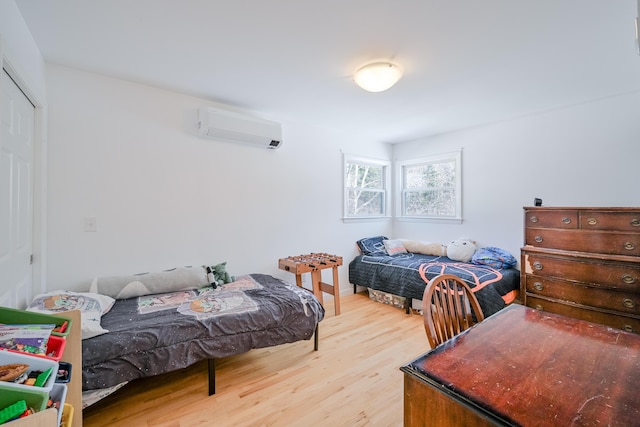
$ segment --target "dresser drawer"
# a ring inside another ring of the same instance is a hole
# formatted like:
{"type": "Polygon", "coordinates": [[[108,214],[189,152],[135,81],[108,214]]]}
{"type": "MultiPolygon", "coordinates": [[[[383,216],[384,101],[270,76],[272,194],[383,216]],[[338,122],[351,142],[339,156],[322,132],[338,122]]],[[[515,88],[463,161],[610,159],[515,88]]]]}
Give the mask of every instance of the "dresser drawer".
{"type": "Polygon", "coordinates": [[[583,257],[559,256],[546,253],[543,254],[522,250],[521,270],[525,273],[542,277],[553,278],[589,284],[593,287],[609,288],[632,293],[640,293],[640,263],[605,261],[593,258],[583,257]]]}
{"type": "Polygon", "coordinates": [[[579,212],[579,227],[583,229],[633,232],[640,233],[640,212],[590,211],[579,212]]]}
{"type": "Polygon", "coordinates": [[[587,286],[583,284],[556,279],[537,276],[527,275],[525,279],[526,292],[528,297],[532,294],[546,297],[558,300],[569,301],[582,305],[604,309],[624,313],[640,315],[640,293],[614,291],[609,289],[587,286]]]}
{"type": "Polygon", "coordinates": [[[525,231],[525,244],[536,247],[551,249],[556,249],[595,253],[611,254],[616,255],[640,256],[640,233],[633,233],[602,231],[570,230],[557,230],[538,228],[527,228],[525,231]]]}
{"type": "Polygon", "coordinates": [[[548,228],[575,229],[579,228],[578,211],[574,210],[552,210],[537,209],[533,210],[525,210],[525,228],[531,227],[548,228]]]}
{"type": "Polygon", "coordinates": [[[640,333],[640,319],[634,317],[622,315],[575,305],[567,304],[557,301],[553,301],[541,298],[527,296],[526,301],[526,305],[536,309],[567,316],[605,325],[630,332],[640,333]]]}

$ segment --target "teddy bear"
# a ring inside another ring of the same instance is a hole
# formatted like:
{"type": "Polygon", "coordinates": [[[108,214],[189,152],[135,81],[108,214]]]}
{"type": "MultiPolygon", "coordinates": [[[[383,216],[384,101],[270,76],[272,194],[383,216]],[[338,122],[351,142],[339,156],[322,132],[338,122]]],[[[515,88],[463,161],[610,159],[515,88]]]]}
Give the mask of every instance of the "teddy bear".
{"type": "Polygon", "coordinates": [[[455,261],[466,262],[470,262],[477,248],[476,242],[468,238],[459,238],[453,240],[447,244],[447,251],[446,256],[451,259],[455,261]]]}

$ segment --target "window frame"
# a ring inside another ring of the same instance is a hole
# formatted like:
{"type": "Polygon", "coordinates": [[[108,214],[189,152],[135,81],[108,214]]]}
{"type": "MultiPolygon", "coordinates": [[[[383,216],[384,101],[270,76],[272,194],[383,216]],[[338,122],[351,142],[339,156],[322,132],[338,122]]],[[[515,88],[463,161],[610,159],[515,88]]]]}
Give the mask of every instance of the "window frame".
{"type": "Polygon", "coordinates": [[[391,218],[391,176],[391,162],[387,160],[383,160],[362,156],[348,154],[344,153],[343,158],[343,221],[348,222],[387,220],[391,218]],[[347,177],[347,168],[350,163],[374,166],[382,168],[382,183],[383,187],[380,191],[383,197],[382,207],[383,211],[381,215],[350,215],[348,211],[349,191],[354,188],[362,188],[360,187],[347,187],[348,178],[347,177]]]}
{"type": "Polygon", "coordinates": [[[404,221],[432,222],[455,223],[462,223],[462,150],[457,151],[428,156],[412,159],[400,160],[396,160],[395,164],[396,178],[395,195],[396,207],[395,212],[397,220],[404,221]],[[435,163],[439,163],[450,160],[455,161],[455,183],[453,187],[456,195],[455,208],[454,216],[424,215],[406,215],[404,206],[405,192],[405,168],[407,167],[435,163]]]}

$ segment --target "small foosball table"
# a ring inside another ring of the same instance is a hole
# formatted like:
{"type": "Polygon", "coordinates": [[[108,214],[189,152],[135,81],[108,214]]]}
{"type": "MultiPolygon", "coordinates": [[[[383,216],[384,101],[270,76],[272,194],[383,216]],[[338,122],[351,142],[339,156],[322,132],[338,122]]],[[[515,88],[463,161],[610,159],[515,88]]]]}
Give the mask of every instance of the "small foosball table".
{"type": "Polygon", "coordinates": [[[312,253],[308,254],[288,257],[279,259],[279,267],[280,269],[294,273],[296,277],[296,284],[302,288],[302,274],[311,273],[312,288],[315,296],[324,306],[322,294],[324,292],[334,296],[335,315],[340,315],[340,309],[339,287],[338,272],[338,267],[342,265],[342,257],[325,253],[312,253]],[[322,281],[322,276],[321,271],[328,268],[333,268],[333,284],[329,284],[322,281]]]}

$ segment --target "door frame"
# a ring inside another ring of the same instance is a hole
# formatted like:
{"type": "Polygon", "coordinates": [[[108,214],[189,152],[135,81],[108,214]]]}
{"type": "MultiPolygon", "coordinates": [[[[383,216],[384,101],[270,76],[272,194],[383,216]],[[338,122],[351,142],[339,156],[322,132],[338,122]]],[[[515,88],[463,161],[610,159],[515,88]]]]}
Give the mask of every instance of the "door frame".
{"type": "MultiPolygon", "coordinates": [[[[32,298],[36,294],[46,291],[47,242],[46,237],[47,225],[46,204],[47,183],[47,103],[37,95],[33,89],[35,85],[31,84],[27,74],[8,57],[8,53],[5,49],[2,37],[0,35],[0,72],[4,69],[14,81],[34,106],[33,165],[33,197],[32,204],[33,208],[32,225],[32,252],[33,256],[32,271],[32,284],[28,298],[32,298]]],[[[13,306],[17,305],[17,301],[11,301],[13,306]]]]}

